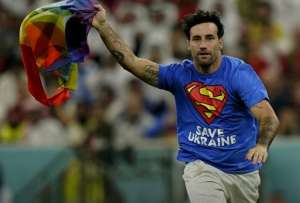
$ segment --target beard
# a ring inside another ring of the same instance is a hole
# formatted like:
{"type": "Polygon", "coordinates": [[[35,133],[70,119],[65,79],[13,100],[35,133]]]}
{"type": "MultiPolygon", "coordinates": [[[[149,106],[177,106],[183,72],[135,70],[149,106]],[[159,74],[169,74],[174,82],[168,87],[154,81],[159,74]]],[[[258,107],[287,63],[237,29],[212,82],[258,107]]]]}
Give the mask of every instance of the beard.
{"type": "Polygon", "coordinates": [[[210,66],[211,68],[212,63],[199,63],[199,64],[202,68],[204,72],[209,72],[210,66]]]}
{"type": "Polygon", "coordinates": [[[209,69],[210,66],[215,63],[216,59],[215,55],[214,55],[210,53],[210,54],[203,55],[201,54],[197,54],[196,59],[197,63],[204,69],[209,69]]]}

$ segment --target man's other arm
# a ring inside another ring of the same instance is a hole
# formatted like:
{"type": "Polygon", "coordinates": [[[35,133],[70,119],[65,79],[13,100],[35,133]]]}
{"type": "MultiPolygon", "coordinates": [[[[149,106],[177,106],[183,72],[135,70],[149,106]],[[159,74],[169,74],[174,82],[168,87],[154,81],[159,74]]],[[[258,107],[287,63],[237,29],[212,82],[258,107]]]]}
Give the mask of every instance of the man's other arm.
{"type": "Polygon", "coordinates": [[[259,137],[256,145],[254,148],[250,149],[246,157],[246,158],[254,163],[262,163],[266,162],[268,154],[267,151],[271,144],[276,134],[279,125],[279,121],[273,109],[268,101],[264,100],[257,104],[252,107],[251,110],[252,114],[255,116],[259,123],[259,137]]]}

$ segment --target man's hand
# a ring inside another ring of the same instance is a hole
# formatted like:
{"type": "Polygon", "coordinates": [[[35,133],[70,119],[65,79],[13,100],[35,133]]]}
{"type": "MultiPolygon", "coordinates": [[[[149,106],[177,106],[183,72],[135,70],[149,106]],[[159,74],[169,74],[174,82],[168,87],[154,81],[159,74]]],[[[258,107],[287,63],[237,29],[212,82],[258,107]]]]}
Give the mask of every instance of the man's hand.
{"type": "Polygon", "coordinates": [[[97,4],[93,7],[95,7],[98,12],[97,12],[92,21],[92,25],[96,28],[98,28],[102,25],[105,24],[106,20],[106,12],[104,8],[99,4],[97,4]]]}
{"type": "Polygon", "coordinates": [[[267,152],[268,147],[266,145],[258,144],[255,147],[249,150],[246,156],[246,160],[247,158],[250,162],[251,160],[253,164],[261,163],[265,163],[267,159],[268,155],[268,150],[267,152]]]}
{"type": "Polygon", "coordinates": [[[246,158],[254,164],[259,163],[265,163],[267,159],[268,155],[267,151],[271,144],[276,134],[279,125],[279,121],[273,109],[270,104],[267,100],[263,100],[252,107],[251,106],[251,111],[252,113],[258,121],[259,123],[259,135],[256,146],[248,151],[246,158]]]}

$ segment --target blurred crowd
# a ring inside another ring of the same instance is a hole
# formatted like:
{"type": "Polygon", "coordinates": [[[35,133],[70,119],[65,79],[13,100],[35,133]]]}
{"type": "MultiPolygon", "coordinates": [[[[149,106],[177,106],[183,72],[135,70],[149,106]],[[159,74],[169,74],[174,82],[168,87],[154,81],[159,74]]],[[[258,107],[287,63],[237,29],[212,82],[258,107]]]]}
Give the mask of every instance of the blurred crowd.
{"type": "MultiPolygon", "coordinates": [[[[72,93],[72,99],[62,106],[53,108],[46,108],[35,101],[28,93],[26,79],[20,57],[18,42],[19,25],[28,12],[38,7],[55,1],[47,0],[19,0],[18,2],[9,0],[0,0],[0,7],[1,39],[0,59],[0,143],[18,143],[32,145],[63,145],[76,147],[84,146],[96,151],[115,150],[124,150],[131,147],[147,146],[149,142],[155,145],[165,142],[166,138],[175,138],[176,123],[174,105],[170,94],[146,85],[121,68],[110,55],[104,46],[97,32],[92,29],[89,34],[88,39],[90,47],[90,54],[80,66],[79,73],[78,88],[72,93]]],[[[145,57],[158,63],[171,63],[190,57],[186,49],[186,40],[181,30],[181,20],[185,15],[198,9],[215,10],[219,12],[225,26],[225,45],[224,54],[240,57],[252,65],[263,80],[269,92],[270,99],[281,121],[279,132],[281,136],[297,136],[300,132],[300,64],[300,24],[297,11],[300,7],[299,1],[293,0],[282,1],[242,0],[123,0],[104,0],[100,2],[106,7],[109,19],[113,26],[132,49],[137,56],[145,57]]],[[[51,94],[51,85],[45,89],[51,94]]],[[[170,140],[171,145],[175,144],[170,140]]]]}
{"type": "MultiPolygon", "coordinates": [[[[18,40],[19,29],[21,21],[32,9],[55,1],[49,0],[0,0],[0,35],[1,39],[0,58],[0,143],[6,144],[71,146],[79,149],[83,148],[89,151],[101,161],[109,165],[114,163],[114,155],[122,157],[129,162],[133,161],[132,152],[135,148],[155,147],[159,146],[176,147],[176,122],[174,105],[171,94],[165,92],[146,85],[121,68],[111,56],[104,46],[97,32],[92,29],[89,34],[88,39],[90,47],[90,54],[80,66],[79,73],[78,88],[72,94],[72,98],[62,106],[47,108],[35,101],[28,92],[26,78],[20,56],[18,40]]],[[[254,0],[250,1],[246,0],[102,0],[101,3],[106,7],[108,17],[113,26],[132,49],[137,56],[145,57],[158,63],[172,63],[190,57],[186,49],[186,40],[181,29],[181,21],[185,15],[199,9],[219,11],[225,26],[225,45],[224,54],[236,56],[250,63],[263,80],[269,92],[270,100],[276,111],[281,122],[279,132],[280,136],[300,136],[300,24],[299,20],[300,0],[254,0]]],[[[51,93],[51,87],[47,88],[47,92],[51,93]]]]}

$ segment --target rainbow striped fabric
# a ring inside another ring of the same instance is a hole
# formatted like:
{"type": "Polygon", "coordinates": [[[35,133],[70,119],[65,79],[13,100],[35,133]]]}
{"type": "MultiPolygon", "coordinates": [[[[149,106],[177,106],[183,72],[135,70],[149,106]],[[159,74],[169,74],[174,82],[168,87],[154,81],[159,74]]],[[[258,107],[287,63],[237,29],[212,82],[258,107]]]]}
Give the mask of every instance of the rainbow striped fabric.
{"type": "Polygon", "coordinates": [[[61,104],[65,101],[70,98],[70,94],[72,90],[76,89],[78,63],[83,62],[85,56],[90,52],[87,43],[87,36],[91,26],[91,21],[97,10],[93,7],[97,0],[65,0],[38,8],[27,15],[20,26],[19,40],[22,58],[27,77],[29,91],[36,100],[48,106],[61,104]],[[50,80],[49,84],[51,84],[54,90],[53,94],[48,93],[46,78],[50,80]]]}

